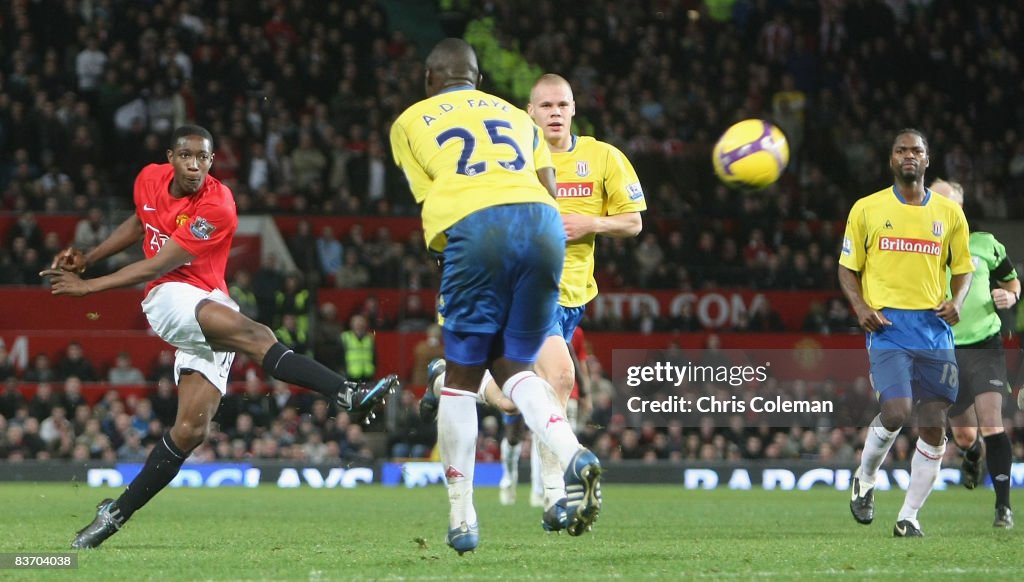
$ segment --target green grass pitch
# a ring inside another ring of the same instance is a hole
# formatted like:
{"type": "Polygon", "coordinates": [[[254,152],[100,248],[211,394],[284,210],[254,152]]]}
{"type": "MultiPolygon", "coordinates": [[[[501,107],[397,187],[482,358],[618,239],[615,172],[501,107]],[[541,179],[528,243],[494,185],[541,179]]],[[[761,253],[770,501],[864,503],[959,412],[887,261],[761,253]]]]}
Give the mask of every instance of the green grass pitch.
{"type": "MultiPolygon", "coordinates": [[[[483,538],[479,550],[461,557],[445,546],[447,500],[441,486],[418,489],[365,486],[348,490],[281,489],[275,488],[167,489],[101,548],[80,553],[78,570],[0,571],[0,579],[137,580],[353,580],[385,579],[677,580],[687,578],[731,579],[912,578],[972,580],[1021,579],[1024,562],[1024,529],[1004,531],[991,528],[993,497],[990,490],[967,491],[959,488],[934,492],[921,515],[925,539],[892,539],[891,532],[903,495],[898,491],[878,492],[875,524],[858,526],[849,514],[847,493],[824,488],[805,492],[747,491],[686,491],[678,486],[605,485],[605,506],[593,532],[579,538],[543,533],[538,510],[527,507],[528,491],[521,487],[518,506],[500,507],[493,487],[475,491],[483,538]]],[[[0,485],[0,552],[66,552],[75,531],[90,521],[97,500],[119,492],[62,484],[0,485]]]]}

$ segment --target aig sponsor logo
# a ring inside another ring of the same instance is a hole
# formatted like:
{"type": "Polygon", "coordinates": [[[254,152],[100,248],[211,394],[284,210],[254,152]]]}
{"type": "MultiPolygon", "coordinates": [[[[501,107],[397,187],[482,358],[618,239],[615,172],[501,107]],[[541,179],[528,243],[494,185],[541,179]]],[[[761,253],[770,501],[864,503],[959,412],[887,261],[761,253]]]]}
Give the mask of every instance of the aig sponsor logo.
{"type": "Polygon", "coordinates": [[[556,193],[558,198],[574,198],[589,197],[593,195],[593,182],[587,182],[583,183],[557,183],[556,193]]]}

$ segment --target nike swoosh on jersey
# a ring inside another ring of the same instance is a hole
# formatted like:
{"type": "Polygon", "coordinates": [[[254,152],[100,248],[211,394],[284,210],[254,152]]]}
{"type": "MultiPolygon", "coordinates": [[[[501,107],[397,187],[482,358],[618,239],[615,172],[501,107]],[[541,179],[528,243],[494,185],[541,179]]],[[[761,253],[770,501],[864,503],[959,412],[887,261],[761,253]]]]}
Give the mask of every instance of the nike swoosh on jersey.
{"type": "Polygon", "coordinates": [[[143,209],[145,211],[147,211],[152,212],[158,210],[154,207],[152,207],[147,204],[144,204],[143,209]]]}

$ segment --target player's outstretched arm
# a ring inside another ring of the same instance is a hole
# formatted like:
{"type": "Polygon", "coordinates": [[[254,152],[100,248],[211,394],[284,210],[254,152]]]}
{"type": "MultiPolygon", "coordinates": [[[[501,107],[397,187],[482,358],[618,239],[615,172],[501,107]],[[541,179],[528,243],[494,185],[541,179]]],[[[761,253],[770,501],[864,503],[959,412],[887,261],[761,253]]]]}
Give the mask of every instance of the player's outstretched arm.
{"type": "Polygon", "coordinates": [[[575,240],[592,233],[617,238],[625,238],[637,236],[642,230],[642,218],[640,212],[629,212],[625,213],[601,217],[577,214],[563,214],[562,217],[567,239],[575,240]]]}
{"type": "Polygon", "coordinates": [[[74,273],[58,269],[45,270],[39,275],[50,278],[52,295],[62,295],[81,296],[110,289],[125,287],[153,280],[193,259],[192,255],[172,239],[168,239],[154,257],[132,263],[109,275],[88,280],[84,280],[74,273]]]}
{"type": "Polygon", "coordinates": [[[133,214],[114,230],[109,237],[102,242],[94,249],[86,254],[79,250],[69,246],[56,255],[51,264],[51,269],[61,269],[80,274],[85,271],[88,267],[113,255],[136,243],[143,234],[144,230],[137,215],[133,214]]]}

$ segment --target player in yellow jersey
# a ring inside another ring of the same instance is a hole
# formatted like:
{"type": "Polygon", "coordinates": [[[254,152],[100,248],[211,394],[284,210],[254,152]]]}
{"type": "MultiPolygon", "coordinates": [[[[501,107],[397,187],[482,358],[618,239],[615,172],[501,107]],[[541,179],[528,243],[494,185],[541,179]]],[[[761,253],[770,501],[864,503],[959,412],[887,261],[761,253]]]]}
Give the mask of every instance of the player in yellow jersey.
{"type": "Polygon", "coordinates": [[[558,279],[563,265],[565,237],[555,202],[554,170],[548,147],[530,116],[501,98],[476,90],[480,77],[476,55],[466,42],[451,37],[440,42],[427,57],[425,79],[427,98],[407,108],[393,124],[390,139],[396,163],[404,171],[416,201],[421,204],[426,244],[443,262],[438,308],[443,330],[447,371],[438,411],[439,444],[448,482],[450,513],[446,543],[461,554],[475,549],[479,543],[478,519],[471,499],[477,434],[476,393],[486,370],[502,385],[503,394],[521,411],[528,426],[552,449],[566,473],[568,532],[577,536],[588,530],[600,511],[599,484],[601,468],[597,457],[578,442],[561,409],[548,397],[552,387],[533,371],[533,365],[547,335],[557,305],[558,279]]]}
{"type": "MultiPolygon", "coordinates": [[[[554,386],[558,401],[572,419],[575,415],[575,401],[569,401],[576,373],[568,344],[584,313],[586,304],[599,293],[594,275],[595,236],[630,237],[638,235],[642,228],[641,212],[647,209],[643,192],[635,171],[622,152],[613,146],[590,137],[571,134],[571,125],[576,109],[571,85],[559,75],[547,74],[539,78],[532,89],[527,111],[542,130],[551,150],[556,171],[557,199],[567,238],[566,257],[559,285],[560,295],[555,321],[538,358],[538,372],[554,386]]],[[[542,524],[549,531],[558,531],[564,495],[561,473],[547,448],[541,445],[533,450],[540,455],[544,513],[542,524]]],[[[506,503],[514,501],[515,486],[518,480],[519,446],[503,438],[502,446],[503,476],[500,491],[501,500],[506,503]]],[[[506,416],[506,427],[513,428],[522,424],[506,416]]],[[[497,392],[496,385],[490,387],[492,398],[497,392]]]]}
{"type": "MultiPolygon", "coordinates": [[[[575,377],[575,367],[567,344],[583,316],[586,304],[598,294],[594,273],[595,236],[632,237],[640,233],[642,226],[641,212],[647,209],[643,191],[635,170],[620,150],[611,145],[587,136],[575,136],[570,129],[575,112],[575,102],[570,84],[560,75],[546,74],[538,79],[532,89],[527,111],[543,132],[551,151],[556,171],[558,204],[567,240],[566,257],[559,284],[559,299],[553,323],[537,360],[538,373],[550,383],[563,410],[567,408],[575,377]]],[[[545,446],[541,445],[533,451],[540,454],[544,513],[541,523],[546,531],[558,531],[565,528],[565,488],[557,461],[545,446]]],[[[501,502],[507,505],[515,502],[522,422],[516,414],[505,414],[506,435],[501,444],[503,471],[499,492],[501,502]]],[[[503,397],[497,384],[485,378],[480,391],[485,400],[506,412],[514,412],[513,404],[503,397]]],[[[568,406],[567,417],[575,416],[573,406],[568,406]]],[[[435,376],[441,378],[435,367],[435,376]]],[[[432,387],[428,386],[428,398],[432,387]]]]}
{"type": "Polygon", "coordinates": [[[922,537],[918,515],[937,477],[946,444],[945,433],[947,410],[957,397],[958,372],[951,326],[957,323],[974,271],[969,250],[967,222],[961,207],[924,187],[924,175],[929,164],[928,145],[921,131],[906,128],[897,133],[891,149],[890,166],[895,178],[895,185],[858,200],[849,213],[838,270],[840,284],[867,336],[871,380],[882,410],[868,428],[860,464],[853,478],[850,507],[855,520],[866,525],[874,518],[874,487],[877,471],[917,402],[918,440],[912,463],[910,483],[893,532],[895,537],[922,537]],[[949,284],[951,299],[946,296],[947,264],[952,275],[949,284]]]}

